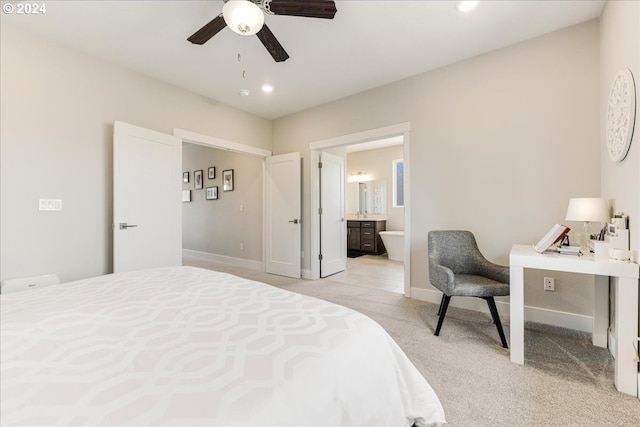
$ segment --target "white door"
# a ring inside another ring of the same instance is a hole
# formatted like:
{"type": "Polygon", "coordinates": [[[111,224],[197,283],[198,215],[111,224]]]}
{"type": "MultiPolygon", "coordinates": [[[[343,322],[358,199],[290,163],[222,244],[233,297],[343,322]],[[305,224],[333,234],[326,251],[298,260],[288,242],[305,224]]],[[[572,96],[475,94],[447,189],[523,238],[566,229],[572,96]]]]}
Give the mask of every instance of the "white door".
{"type": "Polygon", "coordinates": [[[300,279],[300,270],[301,254],[300,250],[301,240],[301,162],[299,153],[290,153],[266,158],[265,203],[265,242],[266,272],[300,279]]]}
{"type": "Polygon", "coordinates": [[[114,143],[113,236],[113,254],[114,272],[118,272],[162,266],[175,266],[182,265],[181,253],[182,239],[181,174],[182,162],[182,146],[180,138],[120,122],[114,122],[114,143]]]}
{"type": "Polygon", "coordinates": [[[346,269],[346,245],[345,198],[345,159],[328,153],[321,153],[320,182],[320,276],[326,277],[346,269]]]}

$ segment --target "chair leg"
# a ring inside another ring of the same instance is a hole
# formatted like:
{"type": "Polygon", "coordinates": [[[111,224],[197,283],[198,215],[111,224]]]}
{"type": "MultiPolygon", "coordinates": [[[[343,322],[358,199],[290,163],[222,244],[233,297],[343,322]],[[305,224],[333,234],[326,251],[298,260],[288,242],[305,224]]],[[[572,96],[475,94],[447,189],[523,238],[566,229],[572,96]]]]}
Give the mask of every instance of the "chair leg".
{"type": "Polygon", "coordinates": [[[438,310],[437,314],[439,317],[445,300],[446,296],[447,295],[443,294],[440,305],[438,310]]]}
{"type": "Polygon", "coordinates": [[[440,308],[439,313],[439,317],[436,330],[434,335],[438,336],[448,307],[451,296],[448,296],[443,294],[443,299],[442,299],[440,308]]]}
{"type": "Polygon", "coordinates": [[[494,297],[482,297],[486,300],[494,322],[496,325],[502,344],[503,348],[508,348],[508,347],[499,316],[495,303],[494,297]]]}

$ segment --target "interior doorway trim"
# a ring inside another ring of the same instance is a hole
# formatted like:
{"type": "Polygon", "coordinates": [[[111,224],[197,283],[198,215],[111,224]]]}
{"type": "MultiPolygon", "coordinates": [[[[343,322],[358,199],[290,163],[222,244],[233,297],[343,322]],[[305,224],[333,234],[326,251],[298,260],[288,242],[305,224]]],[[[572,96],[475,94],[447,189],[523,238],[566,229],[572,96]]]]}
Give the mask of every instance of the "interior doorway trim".
{"type": "Polygon", "coordinates": [[[272,155],[271,151],[258,148],[231,141],[177,128],[173,128],[173,135],[182,138],[183,142],[196,144],[229,151],[266,158],[272,155]]]}
{"type": "Polygon", "coordinates": [[[173,131],[174,136],[180,137],[183,143],[190,143],[207,147],[229,151],[242,154],[256,156],[263,159],[262,166],[263,170],[262,173],[263,189],[262,187],[263,205],[262,219],[263,225],[263,235],[262,254],[261,271],[265,271],[266,249],[266,209],[265,205],[266,189],[266,158],[272,155],[271,151],[258,148],[231,141],[178,128],[174,128],[173,131]]]}
{"type": "MultiPolygon", "coordinates": [[[[409,122],[397,124],[327,139],[311,142],[309,146],[310,150],[310,165],[317,165],[320,158],[320,152],[326,149],[362,143],[402,135],[403,139],[404,175],[404,194],[405,200],[404,217],[405,221],[404,258],[404,293],[406,297],[411,297],[410,274],[410,232],[411,228],[410,215],[411,200],[410,195],[410,133],[411,127],[409,122]]],[[[320,240],[320,222],[318,212],[320,207],[319,174],[317,168],[311,167],[311,216],[310,256],[311,274],[310,279],[316,280],[320,278],[319,244],[320,240]]]]}

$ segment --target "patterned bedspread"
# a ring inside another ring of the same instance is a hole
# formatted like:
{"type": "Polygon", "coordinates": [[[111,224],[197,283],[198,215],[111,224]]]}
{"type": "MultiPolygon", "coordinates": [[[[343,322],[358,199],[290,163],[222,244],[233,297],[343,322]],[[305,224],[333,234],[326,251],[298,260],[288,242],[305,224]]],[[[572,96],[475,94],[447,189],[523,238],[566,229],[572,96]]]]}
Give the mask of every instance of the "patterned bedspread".
{"type": "Polygon", "coordinates": [[[373,320],[348,308],[223,273],[191,267],[176,267],[115,274],[1,296],[0,341],[0,421],[3,426],[19,425],[198,426],[307,426],[384,426],[439,425],[444,423],[443,409],[434,391],[388,334],[373,320]]]}

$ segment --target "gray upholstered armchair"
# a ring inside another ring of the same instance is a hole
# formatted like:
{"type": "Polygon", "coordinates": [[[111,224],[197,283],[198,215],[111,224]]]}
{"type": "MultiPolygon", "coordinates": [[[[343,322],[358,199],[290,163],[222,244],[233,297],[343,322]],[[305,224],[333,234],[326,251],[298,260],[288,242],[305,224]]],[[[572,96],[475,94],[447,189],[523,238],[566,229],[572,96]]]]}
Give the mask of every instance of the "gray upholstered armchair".
{"type": "Polygon", "coordinates": [[[439,318],[435,333],[438,337],[449,304],[450,298],[454,296],[478,297],[486,300],[494,322],[498,330],[503,347],[508,348],[500,319],[496,308],[494,296],[509,296],[509,268],[488,262],[479,250],[474,236],[470,231],[450,230],[442,230],[428,232],[428,244],[429,278],[432,285],[444,293],[438,312],[439,318]]]}

